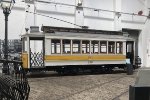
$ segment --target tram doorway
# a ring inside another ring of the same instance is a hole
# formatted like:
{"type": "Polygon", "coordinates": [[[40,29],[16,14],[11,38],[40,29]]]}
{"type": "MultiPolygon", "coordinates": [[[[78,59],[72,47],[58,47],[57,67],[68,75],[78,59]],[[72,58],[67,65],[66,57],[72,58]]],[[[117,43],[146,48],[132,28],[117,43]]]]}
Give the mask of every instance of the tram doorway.
{"type": "Polygon", "coordinates": [[[44,46],[44,42],[43,38],[36,39],[30,38],[30,54],[29,52],[30,56],[30,68],[43,68],[44,66],[44,48],[43,50],[44,46]]]}
{"type": "Polygon", "coordinates": [[[134,41],[127,41],[126,44],[126,55],[129,60],[130,58],[130,63],[133,64],[134,60],[134,54],[135,56],[134,51],[134,41]]]}

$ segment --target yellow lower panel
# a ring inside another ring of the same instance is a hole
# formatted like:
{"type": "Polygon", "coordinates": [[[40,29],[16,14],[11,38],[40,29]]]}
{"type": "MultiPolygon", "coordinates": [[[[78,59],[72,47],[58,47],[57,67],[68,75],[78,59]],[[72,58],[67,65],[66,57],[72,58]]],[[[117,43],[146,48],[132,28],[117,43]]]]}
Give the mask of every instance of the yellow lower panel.
{"type": "Polygon", "coordinates": [[[125,60],[126,58],[126,56],[122,55],[101,55],[99,56],[91,56],[90,60],[125,60]]]}
{"type": "Polygon", "coordinates": [[[46,62],[48,60],[87,60],[88,58],[88,56],[81,56],[77,55],[79,56],[66,55],[61,55],[63,56],[59,55],[46,55],[45,58],[46,62]]]}
{"type": "Polygon", "coordinates": [[[126,56],[124,55],[46,55],[45,58],[46,61],[50,61],[63,60],[83,60],[81,61],[86,60],[125,60],[126,58],[126,56]]]}
{"type": "Polygon", "coordinates": [[[28,54],[24,53],[22,53],[22,56],[23,68],[28,68],[28,54]]]}

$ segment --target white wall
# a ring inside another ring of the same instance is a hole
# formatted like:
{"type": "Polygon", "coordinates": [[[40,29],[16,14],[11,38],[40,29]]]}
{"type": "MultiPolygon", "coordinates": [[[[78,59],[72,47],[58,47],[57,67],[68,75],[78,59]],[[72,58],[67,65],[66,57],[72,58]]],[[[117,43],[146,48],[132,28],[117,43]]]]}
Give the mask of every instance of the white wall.
{"type": "MultiPolygon", "coordinates": [[[[40,16],[41,15],[37,15],[37,26],[45,25],[50,26],[66,27],[73,27],[75,26],[61,21],[59,21],[62,20],[64,20],[72,23],[76,22],[74,21],[75,17],[74,18],[75,14],[75,8],[70,6],[66,6],[54,4],[48,4],[40,3],[36,3],[37,10],[37,14],[38,13],[52,17],[54,17],[52,18],[40,16]],[[61,20],[58,20],[54,19],[53,18],[55,18],[60,19],[61,20]]],[[[75,5],[75,0],[55,0],[55,2],[63,3],[73,5],[75,5]]],[[[52,0],[49,1],[53,2],[52,0]]],[[[46,0],[48,1],[50,0],[46,0]]]]}
{"type": "MultiPolygon", "coordinates": [[[[95,9],[84,9],[85,23],[84,22],[85,26],[89,26],[89,28],[94,29],[110,30],[113,30],[113,21],[114,21],[113,17],[113,13],[101,11],[100,10],[96,11],[93,10],[95,9]]],[[[113,7],[113,0],[91,0],[93,1],[89,0],[83,0],[85,1],[83,6],[92,8],[103,9],[107,10],[111,10],[115,9],[113,7]]]]}
{"type": "Polygon", "coordinates": [[[141,39],[140,43],[141,41],[140,45],[141,43],[140,47],[141,51],[139,54],[141,55],[143,62],[142,61],[143,65],[142,63],[143,66],[147,66],[147,64],[149,61],[147,58],[148,42],[148,41],[150,38],[150,27],[149,29],[150,23],[150,19],[148,19],[147,22],[146,22],[144,27],[141,32],[142,36],[141,35],[141,39]]]}
{"type": "MultiPolygon", "coordinates": [[[[141,32],[139,38],[139,50],[139,54],[141,58],[142,56],[143,66],[145,66],[146,60],[146,49],[146,39],[150,37],[149,34],[150,30],[149,26],[150,23],[149,18],[146,22],[146,17],[141,16],[137,16],[126,14],[121,14],[121,16],[119,16],[112,12],[98,10],[83,8],[84,9],[80,11],[83,12],[79,14],[74,6],[66,6],[69,5],[76,5],[77,0],[44,0],[42,1],[55,2],[49,4],[36,2],[35,4],[36,10],[37,13],[42,14],[47,16],[46,17],[39,15],[30,14],[25,12],[25,9],[34,12],[34,5],[32,4],[31,3],[29,9],[26,3],[20,1],[23,1],[21,0],[17,0],[14,8],[11,13],[9,17],[9,27],[8,25],[9,31],[8,30],[9,38],[13,39],[14,38],[19,38],[20,34],[24,33],[24,28],[26,27],[28,28],[33,25],[40,26],[45,25],[49,26],[68,27],[76,27],[76,26],[54,19],[52,19],[56,18],[67,21],[73,23],[85,26],[89,26],[90,29],[111,30],[120,30],[123,28],[136,29],[141,30],[141,32]],[[67,4],[67,5],[60,4],[56,4],[57,2],[67,4]],[[52,17],[54,17],[52,18],[48,18],[48,17],[52,17]]],[[[137,13],[142,10],[144,15],[148,15],[148,9],[150,6],[150,0],[83,0],[83,4],[82,6],[91,8],[107,10],[121,12],[138,14],[137,13]]],[[[0,38],[3,39],[4,37],[4,16],[2,12],[2,10],[0,10],[0,38]]]]}

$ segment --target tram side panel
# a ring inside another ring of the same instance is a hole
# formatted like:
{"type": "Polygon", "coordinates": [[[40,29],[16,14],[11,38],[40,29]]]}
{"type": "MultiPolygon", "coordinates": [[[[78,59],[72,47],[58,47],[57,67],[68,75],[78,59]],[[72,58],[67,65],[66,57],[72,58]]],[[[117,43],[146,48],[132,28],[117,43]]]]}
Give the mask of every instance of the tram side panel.
{"type": "MultiPolygon", "coordinates": [[[[118,65],[119,65],[123,68],[124,67],[120,65],[124,65],[126,64],[126,41],[121,41],[123,42],[122,53],[118,54],[114,53],[115,54],[108,53],[108,50],[106,54],[100,54],[102,53],[96,54],[81,54],[83,53],[79,54],[62,54],[62,46],[61,49],[61,53],[59,54],[52,54],[51,51],[52,53],[51,44],[51,39],[47,38],[45,38],[45,49],[44,47],[45,53],[44,60],[45,66],[50,68],[52,68],[50,67],[55,68],[55,65],[57,69],[58,68],[62,66],[71,65],[112,65],[110,66],[115,65],[113,66],[118,65]]],[[[30,59],[28,55],[28,53],[23,53],[22,55],[23,67],[26,69],[30,69],[29,65],[28,67],[29,59],[30,59]]],[[[116,50],[115,51],[116,53],[116,50]]]]}
{"type": "Polygon", "coordinates": [[[113,64],[126,64],[126,56],[124,55],[46,55],[45,58],[45,65],[48,66],[69,65],[104,65],[108,64],[106,65],[113,64]]]}
{"type": "Polygon", "coordinates": [[[125,40],[123,43],[122,52],[121,54],[107,54],[109,53],[105,54],[61,54],[63,53],[59,54],[51,54],[51,46],[50,48],[51,39],[46,39],[45,42],[45,55],[44,60],[45,58],[44,62],[45,60],[45,66],[56,66],[73,65],[96,65],[113,64],[126,64],[126,44],[125,40]]]}
{"type": "Polygon", "coordinates": [[[26,53],[22,53],[22,55],[23,67],[24,69],[28,69],[28,61],[29,63],[28,58],[28,54],[26,53]]]}

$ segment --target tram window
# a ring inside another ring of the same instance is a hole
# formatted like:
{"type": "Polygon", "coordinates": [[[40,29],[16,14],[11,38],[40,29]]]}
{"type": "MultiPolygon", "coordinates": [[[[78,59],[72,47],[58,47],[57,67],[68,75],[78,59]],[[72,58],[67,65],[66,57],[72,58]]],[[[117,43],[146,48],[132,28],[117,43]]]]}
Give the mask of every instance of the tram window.
{"type": "Polygon", "coordinates": [[[121,42],[116,42],[116,53],[118,54],[122,54],[123,53],[122,49],[123,51],[123,43],[121,42]]]}
{"type": "Polygon", "coordinates": [[[100,41],[100,53],[107,53],[107,41],[100,41]]]}
{"type": "Polygon", "coordinates": [[[70,53],[71,53],[71,40],[64,40],[62,41],[63,47],[62,45],[63,49],[63,54],[70,53]]]}
{"type": "Polygon", "coordinates": [[[61,45],[60,40],[56,39],[52,39],[51,42],[51,53],[54,54],[60,54],[61,50],[61,45]]]}
{"type": "Polygon", "coordinates": [[[23,46],[22,44],[23,48],[23,52],[27,52],[27,38],[22,38],[23,46]]]}
{"type": "Polygon", "coordinates": [[[85,53],[89,53],[90,49],[90,41],[84,40],[82,42],[82,53],[84,54],[85,53]]]}
{"type": "Polygon", "coordinates": [[[98,49],[99,41],[92,41],[91,44],[91,53],[98,53],[98,49]]]}
{"type": "Polygon", "coordinates": [[[113,42],[109,41],[108,44],[108,53],[115,53],[115,42],[113,42]]]}
{"type": "Polygon", "coordinates": [[[80,40],[73,40],[72,43],[72,53],[80,53],[80,40]]]}

